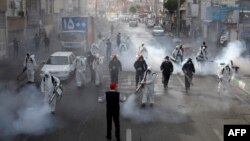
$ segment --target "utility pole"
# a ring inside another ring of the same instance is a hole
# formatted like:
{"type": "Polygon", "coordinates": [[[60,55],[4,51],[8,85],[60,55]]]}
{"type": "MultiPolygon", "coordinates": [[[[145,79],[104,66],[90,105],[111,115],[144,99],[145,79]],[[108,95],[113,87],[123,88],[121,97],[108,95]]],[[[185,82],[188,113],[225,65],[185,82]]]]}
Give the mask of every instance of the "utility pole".
{"type": "Polygon", "coordinates": [[[177,0],[177,36],[180,37],[180,0],[177,0]]]}

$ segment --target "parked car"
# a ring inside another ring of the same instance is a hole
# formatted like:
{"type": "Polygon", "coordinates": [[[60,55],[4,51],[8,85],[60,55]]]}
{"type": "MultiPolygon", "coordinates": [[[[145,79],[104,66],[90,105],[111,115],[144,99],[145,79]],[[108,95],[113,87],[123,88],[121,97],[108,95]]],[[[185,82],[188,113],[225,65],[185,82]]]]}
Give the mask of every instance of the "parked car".
{"type": "Polygon", "coordinates": [[[154,26],[152,33],[154,36],[164,36],[164,29],[160,26],[154,26]]]}
{"type": "Polygon", "coordinates": [[[149,28],[153,28],[155,24],[156,23],[152,20],[148,20],[146,23],[147,27],[149,28]]]}
{"type": "Polygon", "coordinates": [[[130,20],[129,25],[131,27],[137,27],[138,25],[138,24],[137,20],[133,19],[135,20],[130,20]]]}
{"type": "Polygon", "coordinates": [[[41,70],[41,74],[40,75],[44,74],[45,71],[47,71],[51,73],[51,75],[58,77],[61,80],[66,80],[72,76],[73,75],[75,71],[75,67],[74,63],[76,58],[73,52],[54,52],[45,63],[42,68],[41,70]]]}

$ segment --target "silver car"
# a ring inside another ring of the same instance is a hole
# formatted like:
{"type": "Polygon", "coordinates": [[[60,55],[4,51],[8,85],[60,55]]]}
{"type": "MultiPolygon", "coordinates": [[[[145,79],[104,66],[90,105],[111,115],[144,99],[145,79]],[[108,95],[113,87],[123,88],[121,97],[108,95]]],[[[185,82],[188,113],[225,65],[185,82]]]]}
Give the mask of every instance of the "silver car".
{"type": "Polygon", "coordinates": [[[138,25],[137,21],[136,20],[132,20],[129,22],[129,26],[132,27],[137,27],[138,25]]]}
{"type": "Polygon", "coordinates": [[[47,71],[51,73],[51,75],[58,77],[61,80],[65,80],[72,76],[75,70],[75,66],[74,63],[76,58],[74,54],[71,52],[56,52],[52,54],[44,65],[41,70],[41,76],[47,71]]]}
{"type": "Polygon", "coordinates": [[[152,33],[154,36],[164,36],[164,29],[160,26],[154,26],[152,33]]]}

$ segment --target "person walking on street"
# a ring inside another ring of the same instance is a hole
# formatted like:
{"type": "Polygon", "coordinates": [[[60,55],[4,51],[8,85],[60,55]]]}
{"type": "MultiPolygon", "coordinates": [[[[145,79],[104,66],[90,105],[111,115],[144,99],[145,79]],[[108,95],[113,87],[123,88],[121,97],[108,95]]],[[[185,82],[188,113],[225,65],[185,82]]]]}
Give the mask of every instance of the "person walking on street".
{"type": "Polygon", "coordinates": [[[35,49],[38,50],[39,50],[40,41],[40,37],[42,37],[36,33],[34,39],[35,45],[35,49]]]}
{"type": "Polygon", "coordinates": [[[45,35],[44,40],[45,49],[48,51],[49,51],[50,47],[49,48],[50,40],[47,35],[45,35]]]}
{"type": "Polygon", "coordinates": [[[87,54],[87,62],[90,69],[91,77],[91,82],[94,82],[95,80],[95,73],[93,67],[93,62],[95,58],[95,56],[89,51],[87,54]]]}
{"type": "Polygon", "coordinates": [[[34,74],[35,76],[36,62],[35,57],[34,55],[30,55],[28,52],[24,60],[24,68],[26,68],[27,77],[28,81],[28,83],[34,83],[34,77],[35,79],[34,74]]]}
{"type": "Polygon", "coordinates": [[[42,78],[41,86],[39,87],[41,87],[41,91],[44,95],[44,104],[48,104],[51,112],[53,114],[55,114],[56,106],[56,97],[54,96],[56,93],[56,89],[59,88],[60,84],[60,80],[56,77],[51,75],[50,74],[49,72],[45,72],[43,77],[42,78]]]}
{"type": "Polygon", "coordinates": [[[160,69],[162,73],[162,81],[165,89],[169,87],[168,86],[169,79],[173,71],[174,70],[173,65],[169,58],[169,56],[166,56],[164,61],[162,63],[160,67],[160,69]]]}
{"type": "Polygon", "coordinates": [[[119,119],[120,115],[120,104],[119,106],[120,98],[120,92],[117,91],[117,84],[113,82],[110,85],[110,90],[105,93],[106,101],[106,110],[107,128],[107,132],[106,139],[111,140],[112,138],[112,119],[113,119],[115,126],[115,131],[116,141],[120,141],[120,123],[119,119]]]}
{"type": "Polygon", "coordinates": [[[80,87],[85,85],[86,79],[86,58],[82,58],[78,56],[76,59],[77,60],[73,63],[75,63],[76,71],[75,75],[77,87],[80,87]]]}
{"type": "Polygon", "coordinates": [[[14,58],[18,58],[19,45],[19,41],[15,38],[13,40],[13,52],[14,58]]]}
{"type": "Polygon", "coordinates": [[[116,38],[117,44],[117,48],[119,48],[121,43],[121,33],[118,33],[116,38]]]}
{"type": "Polygon", "coordinates": [[[114,55],[113,54],[112,59],[109,63],[109,69],[111,78],[111,82],[114,82],[118,84],[119,72],[122,71],[122,66],[120,60],[119,61],[116,55],[114,55]]]}
{"type": "Polygon", "coordinates": [[[98,53],[95,57],[94,61],[93,62],[93,68],[95,75],[95,85],[98,86],[102,84],[103,76],[103,71],[102,66],[103,62],[102,59],[98,53]]]}
{"type": "Polygon", "coordinates": [[[190,85],[193,85],[192,81],[193,75],[195,72],[195,68],[191,58],[190,57],[184,65],[183,65],[182,69],[184,73],[185,79],[185,88],[187,92],[190,88],[190,85]]]}
{"type": "Polygon", "coordinates": [[[139,82],[141,82],[143,78],[144,73],[147,69],[147,65],[145,60],[144,59],[142,55],[140,56],[139,56],[137,60],[134,64],[134,67],[136,71],[136,89],[137,87],[139,82]]]}
{"type": "Polygon", "coordinates": [[[150,107],[153,107],[154,101],[154,85],[157,74],[152,71],[151,67],[147,67],[149,68],[145,71],[143,79],[141,82],[142,86],[143,84],[142,102],[141,107],[143,108],[145,107],[147,102],[151,103],[150,104],[150,107]]]}
{"type": "Polygon", "coordinates": [[[107,46],[106,51],[106,57],[107,61],[109,61],[111,56],[112,50],[112,44],[109,38],[106,43],[106,48],[107,46]]]}

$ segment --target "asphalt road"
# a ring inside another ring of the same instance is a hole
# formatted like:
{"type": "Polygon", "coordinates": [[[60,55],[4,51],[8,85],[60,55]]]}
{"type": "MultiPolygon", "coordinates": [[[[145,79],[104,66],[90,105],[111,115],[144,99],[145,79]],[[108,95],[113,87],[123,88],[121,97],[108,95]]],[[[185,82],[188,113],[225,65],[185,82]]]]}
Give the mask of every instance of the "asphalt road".
{"type": "MultiPolygon", "coordinates": [[[[152,37],[150,30],[141,25],[135,28],[130,28],[126,25],[120,25],[120,33],[129,35],[132,41],[132,46],[128,53],[119,56],[124,66],[123,72],[121,72],[119,83],[119,91],[129,98],[126,103],[121,103],[121,115],[120,119],[121,127],[121,140],[126,141],[202,141],[223,141],[223,124],[250,124],[250,98],[243,92],[237,88],[233,87],[229,88],[228,92],[221,95],[217,95],[217,81],[215,77],[210,75],[196,75],[193,81],[194,85],[187,94],[184,87],[184,77],[179,73],[174,74],[170,79],[169,88],[164,91],[161,81],[161,73],[158,74],[155,86],[155,104],[154,108],[147,107],[144,109],[139,109],[140,100],[140,96],[133,100],[133,93],[135,89],[135,74],[131,66],[134,62],[136,49],[142,42],[151,49],[156,48],[160,50],[152,53],[153,59],[147,58],[148,64],[153,66],[156,72],[162,59],[168,52],[163,48],[170,48],[172,43],[171,40],[164,37],[152,37]]],[[[109,75],[105,64],[103,73],[104,81],[102,86],[97,87],[90,82],[89,78],[86,86],[80,89],[76,87],[74,79],[66,84],[63,98],[57,105],[55,118],[56,128],[45,133],[45,134],[36,136],[32,135],[21,135],[12,140],[29,141],[105,141],[106,129],[105,103],[98,103],[97,97],[103,95],[107,88],[109,81],[109,75]]],[[[113,141],[114,139],[114,130],[113,132],[113,141]]]]}

